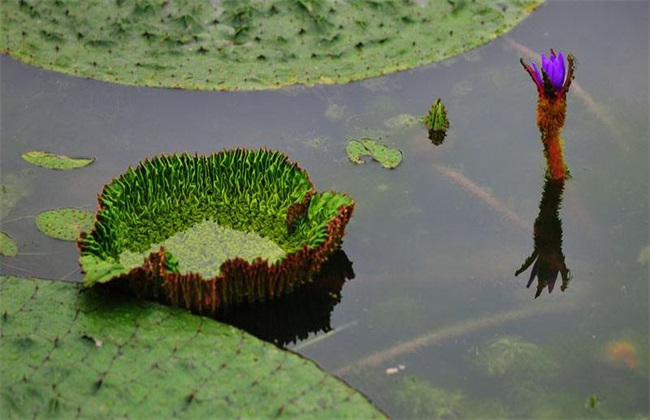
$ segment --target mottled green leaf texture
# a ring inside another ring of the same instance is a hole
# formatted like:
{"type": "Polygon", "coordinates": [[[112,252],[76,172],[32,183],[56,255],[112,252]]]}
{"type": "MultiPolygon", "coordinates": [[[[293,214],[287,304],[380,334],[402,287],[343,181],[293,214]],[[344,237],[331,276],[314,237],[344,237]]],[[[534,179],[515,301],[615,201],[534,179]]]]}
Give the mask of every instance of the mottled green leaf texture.
{"type": "Polygon", "coordinates": [[[233,327],[177,309],[133,299],[125,296],[99,295],[92,291],[81,292],[75,284],[42,280],[0,277],[2,324],[0,338],[0,412],[3,418],[77,418],[169,418],[175,416],[191,418],[226,418],[287,416],[337,418],[345,417],[362,418],[384,417],[363,396],[304,358],[261,341],[233,327]]]}
{"type": "Polygon", "coordinates": [[[146,252],[136,253],[127,249],[120,254],[119,262],[128,269],[132,269],[141,265],[146,258],[153,252],[157,252],[162,246],[179,260],[179,271],[186,272],[196,272],[207,278],[219,275],[221,264],[230,259],[241,258],[247,261],[255,261],[258,257],[275,263],[287,254],[281,247],[271,240],[253,232],[246,232],[224,227],[211,220],[206,220],[180,232],[174,234],[159,244],[153,244],[146,252]]]}
{"type": "Polygon", "coordinates": [[[76,240],[82,231],[90,231],[93,225],[95,215],[91,212],[74,208],[61,208],[42,212],[38,214],[35,221],[38,228],[44,234],[57,239],[72,241],[76,240]]]}
{"type": "Polygon", "coordinates": [[[62,155],[59,155],[43,151],[31,151],[22,154],[23,159],[32,164],[50,169],[69,170],[83,167],[89,165],[94,162],[95,158],[74,158],[62,155]]]}
{"type": "Polygon", "coordinates": [[[4,232],[0,232],[0,255],[9,256],[13,256],[17,255],[17,247],[15,243],[11,237],[4,232]]]}
{"type": "Polygon", "coordinates": [[[399,165],[402,159],[402,153],[399,149],[387,147],[376,140],[368,138],[365,138],[360,140],[351,139],[346,146],[346,152],[350,160],[355,164],[364,163],[363,157],[368,156],[380,163],[384,168],[393,169],[399,165]]]}
{"type": "Polygon", "coordinates": [[[7,0],[2,3],[0,30],[0,49],[15,58],[33,65],[70,74],[126,84],[197,89],[262,89],[294,84],[342,83],[389,73],[441,60],[480,46],[506,32],[528,15],[542,0],[411,1],[393,0],[342,1],[338,0],[174,0],[7,0]]]}

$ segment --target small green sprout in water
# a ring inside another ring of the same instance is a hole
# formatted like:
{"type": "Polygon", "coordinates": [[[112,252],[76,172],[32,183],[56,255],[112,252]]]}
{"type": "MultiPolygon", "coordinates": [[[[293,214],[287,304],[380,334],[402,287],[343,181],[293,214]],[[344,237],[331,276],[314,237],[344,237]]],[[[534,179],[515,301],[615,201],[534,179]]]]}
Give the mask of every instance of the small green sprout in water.
{"type": "Polygon", "coordinates": [[[588,397],[585,403],[585,407],[591,409],[593,409],[597,407],[601,403],[601,399],[598,395],[594,394],[592,394],[592,395],[588,397]]]}
{"type": "Polygon", "coordinates": [[[427,128],[429,133],[429,137],[433,144],[439,145],[443,142],[446,135],[446,132],[449,127],[449,121],[447,117],[447,111],[445,106],[439,97],[432,105],[427,115],[423,118],[423,122],[427,128]]]}

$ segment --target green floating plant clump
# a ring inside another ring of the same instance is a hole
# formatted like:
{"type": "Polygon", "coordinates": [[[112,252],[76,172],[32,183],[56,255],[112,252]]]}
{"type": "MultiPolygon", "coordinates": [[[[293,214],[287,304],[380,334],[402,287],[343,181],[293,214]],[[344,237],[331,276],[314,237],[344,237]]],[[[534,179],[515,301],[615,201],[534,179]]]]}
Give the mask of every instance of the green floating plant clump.
{"type": "Polygon", "coordinates": [[[309,0],[109,0],[13,0],[3,2],[0,17],[0,50],[19,60],[44,68],[79,76],[132,85],[214,90],[264,89],[296,84],[306,85],[340,83],[381,75],[439,61],[481,46],[510,30],[544,0],[406,1],[395,0],[367,1],[309,0]]]}
{"type": "Polygon", "coordinates": [[[107,184],[99,198],[99,208],[92,232],[82,234],[78,242],[85,286],[103,283],[118,284],[142,296],[153,297],[203,313],[212,313],[239,303],[267,300],[289,292],[310,278],[340,245],[345,228],[354,208],[354,202],[348,195],[331,192],[317,193],[306,172],[281,153],[268,151],[229,150],[206,156],[177,155],[156,157],[146,161],[107,184]]]}

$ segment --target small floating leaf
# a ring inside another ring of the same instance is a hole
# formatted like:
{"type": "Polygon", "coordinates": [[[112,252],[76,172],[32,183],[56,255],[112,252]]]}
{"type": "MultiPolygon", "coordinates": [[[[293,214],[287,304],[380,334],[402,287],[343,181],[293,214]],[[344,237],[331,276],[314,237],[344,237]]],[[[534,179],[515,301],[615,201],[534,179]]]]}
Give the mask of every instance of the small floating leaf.
{"type": "Polygon", "coordinates": [[[74,208],[63,208],[42,212],[36,218],[36,223],[39,230],[43,233],[56,239],[71,241],[76,240],[82,231],[89,231],[92,227],[95,215],[91,212],[74,208]]]}
{"type": "Polygon", "coordinates": [[[449,127],[449,121],[447,117],[447,111],[445,106],[439,97],[432,105],[428,114],[423,118],[423,122],[428,130],[429,138],[434,145],[439,145],[443,143],[447,131],[449,127]]]}
{"type": "Polygon", "coordinates": [[[391,169],[395,168],[402,161],[402,153],[399,149],[391,148],[381,144],[373,139],[366,138],[359,140],[351,139],[346,147],[346,151],[349,159],[355,164],[364,163],[363,156],[369,156],[380,163],[383,167],[391,169]]]}
{"type": "Polygon", "coordinates": [[[350,140],[346,147],[347,156],[352,162],[356,164],[365,163],[365,161],[361,158],[364,156],[370,156],[370,153],[362,143],[356,140],[350,140]]]}
{"type": "Polygon", "coordinates": [[[377,161],[380,162],[383,167],[392,169],[399,165],[402,159],[402,152],[398,149],[388,147],[383,145],[372,139],[366,138],[361,141],[364,147],[369,151],[371,156],[377,161]]]}
{"type": "Polygon", "coordinates": [[[33,151],[22,154],[23,159],[32,164],[50,169],[67,170],[84,167],[94,162],[95,158],[73,158],[61,155],[58,155],[43,151],[33,151]]]}
{"type": "Polygon", "coordinates": [[[449,127],[449,121],[447,117],[447,112],[446,108],[444,104],[439,97],[432,105],[427,116],[424,117],[424,123],[428,130],[433,131],[446,131],[449,127]]]}
{"type": "Polygon", "coordinates": [[[0,255],[12,257],[17,255],[17,247],[15,243],[10,236],[3,232],[0,232],[0,255]]]}

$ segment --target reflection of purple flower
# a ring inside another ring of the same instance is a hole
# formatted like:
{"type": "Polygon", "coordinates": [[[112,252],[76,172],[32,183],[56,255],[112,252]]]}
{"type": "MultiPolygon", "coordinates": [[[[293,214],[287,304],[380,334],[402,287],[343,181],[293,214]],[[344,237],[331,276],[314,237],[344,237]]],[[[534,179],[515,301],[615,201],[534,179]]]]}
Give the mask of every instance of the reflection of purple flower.
{"type": "Polygon", "coordinates": [[[535,299],[539,296],[546,287],[551,294],[559,275],[561,275],[562,281],[561,290],[564,291],[568,286],[571,276],[570,272],[566,265],[562,247],[562,224],[558,214],[564,188],[564,180],[557,180],[550,178],[546,178],[540,204],[539,213],[534,225],[534,249],[532,254],[527,258],[522,266],[515,273],[516,277],[532,265],[532,270],[527,284],[529,288],[537,278],[537,289],[535,299]]]}
{"type": "Polygon", "coordinates": [[[533,267],[526,287],[529,288],[536,277],[537,279],[537,290],[534,298],[538,298],[545,287],[550,294],[553,290],[559,274],[562,276],[562,292],[566,289],[571,278],[571,275],[565,264],[561,248],[558,251],[557,249],[549,250],[548,254],[539,253],[536,248],[530,258],[521,269],[517,271],[516,276],[523,271],[529,266],[530,262],[534,261],[533,267]]]}

